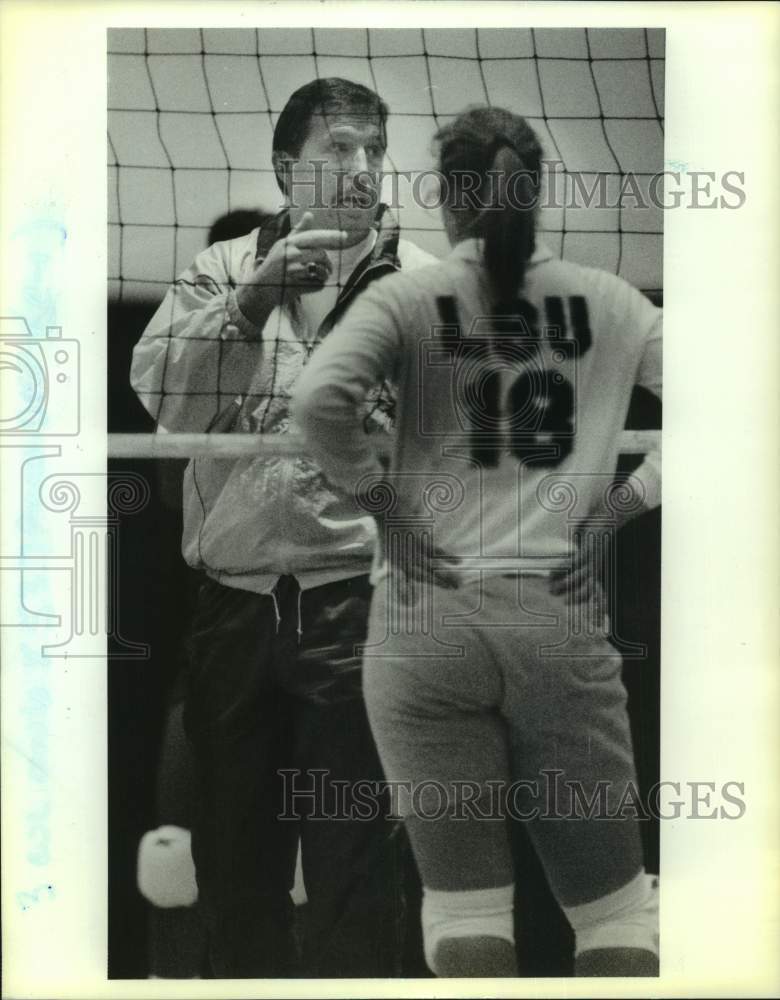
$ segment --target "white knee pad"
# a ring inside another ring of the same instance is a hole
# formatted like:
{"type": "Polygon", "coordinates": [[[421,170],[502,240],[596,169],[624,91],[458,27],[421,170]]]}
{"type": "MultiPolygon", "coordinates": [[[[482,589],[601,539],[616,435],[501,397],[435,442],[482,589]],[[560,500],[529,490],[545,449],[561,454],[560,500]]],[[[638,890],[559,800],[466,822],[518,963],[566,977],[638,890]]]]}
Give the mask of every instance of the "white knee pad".
{"type": "Polygon", "coordinates": [[[140,841],[137,863],[137,884],[142,895],[155,906],[165,908],[191,906],[197,899],[198,893],[191,851],[191,832],[175,826],[163,826],[155,830],[147,832],[140,841]]]}
{"type": "Polygon", "coordinates": [[[631,881],[613,893],[591,902],[572,907],[564,907],[564,911],[575,933],[576,940],[575,955],[594,949],[624,947],[645,949],[659,955],[659,897],[657,877],[642,871],[631,881]]]}
{"type": "Polygon", "coordinates": [[[434,958],[438,943],[446,938],[480,936],[499,937],[514,944],[513,910],[514,886],[512,884],[495,888],[459,891],[448,891],[424,889],[422,909],[422,924],[426,962],[435,973],[434,958]]]}

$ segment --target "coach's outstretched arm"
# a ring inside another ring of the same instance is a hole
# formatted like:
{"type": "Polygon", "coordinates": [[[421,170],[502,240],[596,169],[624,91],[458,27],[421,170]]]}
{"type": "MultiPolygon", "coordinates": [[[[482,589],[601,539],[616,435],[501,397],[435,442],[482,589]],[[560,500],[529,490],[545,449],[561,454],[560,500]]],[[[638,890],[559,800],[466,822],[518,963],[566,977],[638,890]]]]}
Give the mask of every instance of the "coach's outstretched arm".
{"type": "Polygon", "coordinates": [[[167,431],[204,432],[232,396],[246,391],[250,375],[256,365],[262,328],[245,318],[238,307],[236,292],[229,280],[228,244],[215,244],[200,253],[169,290],[134,350],[131,371],[131,384],[148,412],[167,431]]]}
{"type": "Polygon", "coordinates": [[[342,231],[313,230],[311,213],[307,213],[285,239],[278,239],[264,259],[254,260],[254,233],[243,239],[216,244],[201,252],[171,287],[134,350],[130,382],[147,410],[165,431],[204,432],[233,399],[248,392],[261,356],[262,331],[273,310],[290,298],[320,289],[331,270],[325,251],[342,248],[347,237],[342,231]],[[314,273],[308,263],[315,263],[314,273]]]}

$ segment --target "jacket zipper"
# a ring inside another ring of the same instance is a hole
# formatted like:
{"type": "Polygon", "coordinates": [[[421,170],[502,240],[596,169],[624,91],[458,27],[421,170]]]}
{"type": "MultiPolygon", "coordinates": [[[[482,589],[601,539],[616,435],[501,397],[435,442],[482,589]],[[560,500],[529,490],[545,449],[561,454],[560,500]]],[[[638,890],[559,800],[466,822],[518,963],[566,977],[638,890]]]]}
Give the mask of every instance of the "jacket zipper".
{"type": "MultiPolygon", "coordinates": [[[[333,308],[324,318],[320,325],[318,335],[324,329],[329,330],[335,321],[335,317],[342,311],[345,303],[361,289],[365,287],[369,275],[379,270],[384,270],[391,273],[401,270],[386,260],[377,260],[369,264],[358,276],[352,284],[347,284],[342,295],[333,308]]],[[[296,458],[287,457],[282,459],[281,499],[277,509],[281,511],[288,509],[288,501],[291,483],[294,476],[296,458]]],[[[283,572],[289,572],[285,563],[283,572]]]]}

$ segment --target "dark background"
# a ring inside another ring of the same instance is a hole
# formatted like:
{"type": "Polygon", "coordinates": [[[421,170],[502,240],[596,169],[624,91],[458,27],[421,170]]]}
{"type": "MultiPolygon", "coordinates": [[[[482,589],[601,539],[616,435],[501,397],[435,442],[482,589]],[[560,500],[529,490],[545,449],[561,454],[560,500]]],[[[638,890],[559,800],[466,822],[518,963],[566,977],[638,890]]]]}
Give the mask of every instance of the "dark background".
{"type": "MultiPolygon", "coordinates": [[[[144,510],[121,518],[119,525],[119,603],[123,638],[150,645],[149,660],[108,659],[108,841],[109,845],[108,978],[145,978],[149,973],[149,906],[136,889],[135,871],[138,842],[145,832],[159,825],[155,786],[165,716],[181,661],[181,641],[191,611],[195,576],[181,558],[181,477],[184,461],[109,460],[108,474],[132,471],[145,477],[152,495],[144,510]]],[[[660,626],[660,510],[638,519],[618,534],[616,555],[619,590],[614,632],[626,640],[647,645],[648,659],[627,661],[624,668],[640,786],[643,793],[659,778],[660,626]]],[[[516,853],[522,879],[518,894],[517,931],[522,974],[532,976],[562,976],[570,973],[571,934],[546,885],[545,879],[522,830],[518,830],[516,853]]],[[[132,350],[156,308],[156,303],[111,303],[108,310],[108,432],[154,432],[154,424],[131,389],[128,379],[132,350]]],[[[635,391],[627,428],[660,428],[660,403],[647,392],[635,391]]],[[[657,819],[641,823],[648,870],[659,871],[659,833],[657,819]]],[[[641,460],[634,456],[621,459],[621,471],[631,471],[641,460]]]]}

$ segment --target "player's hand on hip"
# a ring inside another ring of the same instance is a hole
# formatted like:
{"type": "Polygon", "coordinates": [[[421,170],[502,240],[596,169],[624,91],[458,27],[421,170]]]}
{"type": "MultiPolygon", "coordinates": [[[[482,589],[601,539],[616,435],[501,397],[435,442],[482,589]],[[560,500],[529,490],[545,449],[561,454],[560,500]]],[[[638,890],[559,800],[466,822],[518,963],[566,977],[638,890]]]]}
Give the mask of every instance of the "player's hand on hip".
{"type": "Polygon", "coordinates": [[[428,533],[419,535],[415,545],[394,546],[385,542],[388,553],[388,561],[392,572],[399,581],[403,600],[407,604],[416,604],[424,588],[434,586],[446,589],[457,589],[460,583],[460,579],[457,569],[461,561],[458,557],[453,556],[431,543],[428,533]]]}
{"type": "Polygon", "coordinates": [[[557,596],[565,595],[568,603],[580,603],[591,599],[602,591],[600,577],[600,556],[594,535],[586,530],[588,522],[584,522],[575,535],[575,547],[572,554],[571,565],[568,569],[555,572],[550,576],[550,593],[557,596]]]}
{"type": "Polygon", "coordinates": [[[334,251],[343,248],[348,237],[347,233],[341,230],[312,229],[313,215],[307,211],[287,237],[276,241],[265,258],[259,261],[244,279],[236,294],[240,311],[251,321],[260,325],[272,309],[283,301],[286,294],[300,295],[320,291],[330,276],[332,268],[326,251],[334,251]]]}
{"type": "Polygon", "coordinates": [[[552,574],[550,581],[550,594],[564,596],[569,606],[579,605],[579,613],[584,631],[589,634],[608,634],[611,628],[608,610],[608,599],[601,576],[602,569],[607,561],[608,553],[604,549],[603,531],[589,531],[590,523],[584,520],[575,533],[575,544],[570,568],[552,574]]]}
{"type": "MultiPolygon", "coordinates": [[[[357,506],[362,510],[371,513],[376,526],[378,547],[377,560],[380,565],[387,566],[394,578],[403,603],[407,605],[416,603],[423,586],[437,586],[448,589],[457,589],[461,583],[457,568],[461,563],[461,559],[446,552],[433,544],[426,528],[415,534],[407,525],[394,529],[392,520],[388,519],[384,503],[380,503],[381,509],[377,510],[376,497],[382,500],[395,496],[396,491],[391,479],[384,479],[381,474],[356,495],[357,506]]],[[[385,474],[389,467],[388,455],[380,454],[379,459],[385,474]]]]}

